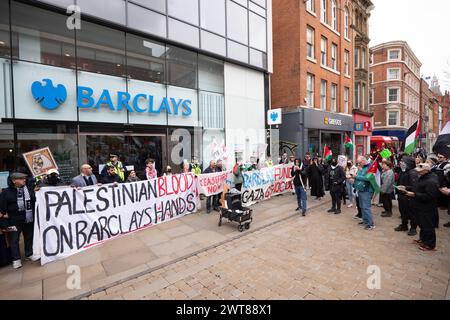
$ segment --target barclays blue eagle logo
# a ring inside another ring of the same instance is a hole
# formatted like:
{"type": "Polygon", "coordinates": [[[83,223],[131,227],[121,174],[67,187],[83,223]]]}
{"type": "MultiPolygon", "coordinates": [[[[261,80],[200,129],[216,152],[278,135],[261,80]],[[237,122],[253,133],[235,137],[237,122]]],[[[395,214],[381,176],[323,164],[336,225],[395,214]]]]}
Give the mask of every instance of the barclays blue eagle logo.
{"type": "Polygon", "coordinates": [[[272,121],[272,122],[276,122],[277,118],[278,120],[279,114],[276,112],[272,112],[270,116],[272,121]]]}
{"type": "Polygon", "coordinates": [[[60,84],[56,87],[54,87],[52,81],[49,79],[43,79],[42,82],[46,84],[44,86],[40,81],[36,81],[31,85],[32,94],[35,100],[40,103],[42,107],[49,110],[53,110],[57,108],[66,101],[67,97],[67,92],[65,87],[60,84]]]}

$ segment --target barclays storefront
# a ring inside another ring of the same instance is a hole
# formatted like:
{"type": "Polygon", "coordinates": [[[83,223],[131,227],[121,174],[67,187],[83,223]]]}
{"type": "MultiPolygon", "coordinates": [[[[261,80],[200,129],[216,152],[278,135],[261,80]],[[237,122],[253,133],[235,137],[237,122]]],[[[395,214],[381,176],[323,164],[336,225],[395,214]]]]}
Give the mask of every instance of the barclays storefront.
{"type": "MultiPolygon", "coordinates": [[[[146,158],[155,158],[160,172],[166,165],[170,165],[177,171],[181,164],[179,159],[190,159],[193,155],[206,163],[212,153],[221,154],[220,145],[240,145],[231,134],[233,113],[245,106],[250,110],[244,111],[259,115],[254,117],[244,117],[248,123],[241,123],[240,126],[264,130],[264,115],[266,95],[264,65],[250,67],[219,56],[161,39],[89,17],[82,19],[80,29],[66,28],[68,15],[56,7],[44,5],[35,6],[28,1],[0,1],[0,172],[26,169],[21,154],[47,145],[52,151],[62,174],[67,180],[76,175],[80,164],[89,162],[96,170],[106,162],[110,153],[118,153],[125,165],[133,165],[138,172],[143,171],[146,158]]],[[[238,150],[227,150],[231,155],[238,150]]],[[[122,1],[130,6],[135,4],[122,1]]]]}

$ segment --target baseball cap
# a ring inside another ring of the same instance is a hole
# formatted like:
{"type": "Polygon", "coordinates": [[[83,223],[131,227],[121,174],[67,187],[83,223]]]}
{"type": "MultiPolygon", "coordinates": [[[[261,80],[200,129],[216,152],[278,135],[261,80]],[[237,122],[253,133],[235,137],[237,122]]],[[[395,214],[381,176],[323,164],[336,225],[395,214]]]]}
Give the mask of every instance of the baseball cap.
{"type": "Polygon", "coordinates": [[[12,180],[21,179],[26,179],[27,177],[27,175],[22,173],[16,172],[14,174],[13,172],[10,176],[10,177],[12,180]]]}

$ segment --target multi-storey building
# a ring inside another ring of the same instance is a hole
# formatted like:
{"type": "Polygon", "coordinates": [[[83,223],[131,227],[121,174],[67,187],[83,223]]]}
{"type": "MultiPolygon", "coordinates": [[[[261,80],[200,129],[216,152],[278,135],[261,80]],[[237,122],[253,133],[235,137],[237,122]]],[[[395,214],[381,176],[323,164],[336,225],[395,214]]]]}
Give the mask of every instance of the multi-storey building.
{"type": "Polygon", "coordinates": [[[370,108],[374,115],[374,135],[391,136],[396,136],[401,140],[405,138],[406,131],[419,119],[420,113],[420,73],[421,63],[408,44],[404,41],[394,41],[381,44],[371,48],[371,54],[370,77],[371,81],[370,104],[370,108]]]}
{"type": "Polygon", "coordinates": [[[420,119],[422,124],[421,127],[420,146],[425,149],[430,153],[432,152],[432,148],[434,144],[439,133],[439,108],[440,110],[439,102],[437,98],[438,97],[430,88],[428,84],[425,80],[421,79],[420,90],[420,119]]]}
{"type": "Polygon", "coordinates": [[[260,145],[266,143],[265,124],[265,111],[269,108],[268,75],[272,67],[271,14],[272,0],[94,0],[77,0],[5,1],[0,2],[0,164],[0,171],[13,171],[24,166],[23,153],[37,148],[49,146],[64,177],[68,180],[75,175],[81,163],[90,163],[96,172],[108,159],[110,153],[117,153],[125,165],[133,165],[138,174],[144,170],[146,158],[155,158],[159,172],[169,163],[177,172],[181,167],[181,162],[195,156],[205,163],[212,159],[226,158],[231,166],[235,158],[246,158],[258,154],[260,145]],[[53,94],[58,94],[58,99],[53,101],[53,94]]]}
{"type": "Polygon", "coordinates": [[[278,0],[273,8],[274,73],[271,79],[271,94],[272,108],[283,108],[283,125],[281,126],[280,137],[283,151],[291,151],[301,157],[305,152],[322,153],[324,145],[329,146],[335,155],[347,153],[351,154],[351,150],[344,150],[345,134],[351,135],[353,128],[352,108],[353,104],[353,60],[354,30],[352,26],[352,1],[344,0],[278,0]]]}
{"type": "Polygon", "coordinates": [[[355,151],[356,155],[361,155],[370,153],[370,138],[372,134],[372,126],[373,114],[369,112],[369,93],[370,89],[369,76],[369,63],[370,51],[369,44],[370,40],[369,35],[369,26],[368,22],[370,17],[370,13],[374,6],[370,0],[353,0],[352,12],[353,20],[352,27],[354,30],[354,86],[353,111],[355,127],[354,135],[355,139],[355,151]]]}

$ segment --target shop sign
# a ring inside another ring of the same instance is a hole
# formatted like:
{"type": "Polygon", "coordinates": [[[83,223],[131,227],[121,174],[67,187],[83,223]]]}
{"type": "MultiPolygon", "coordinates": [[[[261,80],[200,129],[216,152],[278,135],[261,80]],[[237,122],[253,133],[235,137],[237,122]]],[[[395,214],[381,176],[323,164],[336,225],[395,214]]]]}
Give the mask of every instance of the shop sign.
{"type": "MultiPolygon", "coordinates": [[[[97,109],[101,107],[106,107],[111,111],[121,111],[125,108],[128,112],[147,113],[158,114],[165,111],[168,114],[189,116],[193,113],[191,108],[192,100],[163,97],[162,102],[155,105],[154,100],[154,96],[144,93],[140,93],[133,96],[127,92],[117,92],[117,101],[112,100],[110,90],[104,89],[96,102],[94,98],[94,90],[86,86],[77,86],[77,107],[81,109],[97,109]],[[138,106],[141,101],[145,101],[145,107],[138,106]]],[[[31,89],[33,97],[44,109],[51,110],[55,110],[67,100],[67,91],[64,85],[59,84],[55,87],[50,79],[43,79],[42,82],[38,81],[33,82],[31,89]]]]}
{"type": "Polygon", "coordinates": [[[355,123],[354,127],[354,131],[355,131],[359,132],[364,131],[364,124],[362,123],[355,123]]]}
{"type": "Polygon", "coordinates": [[[268,125],[278,125],[282,124],[282,109],[271,109],[273,110],[268,110],[267,116],[268,118],[268,125]]]}
{"type": "Polygon", "coordinates": [[[342,120],[338,119],[328,118],[330,117],[325,117],[324,120],[324,124],[327,125],[342,126],[342,120]]]}

